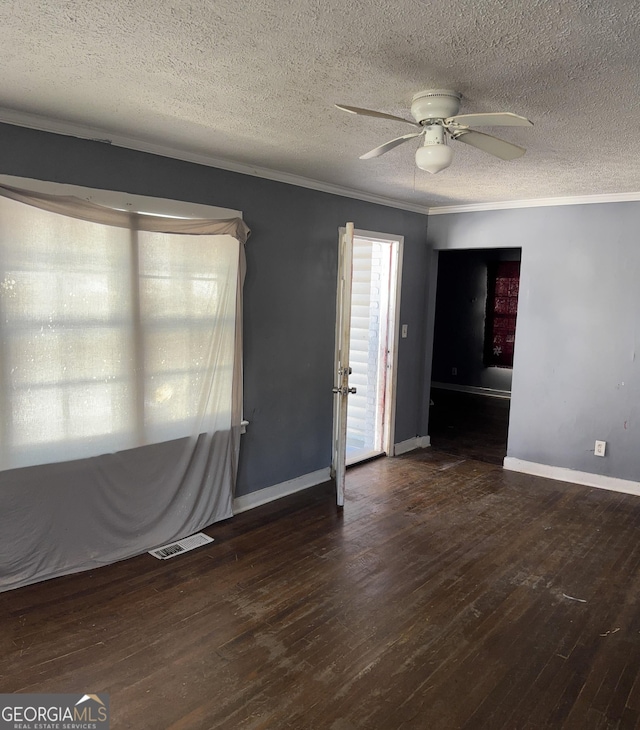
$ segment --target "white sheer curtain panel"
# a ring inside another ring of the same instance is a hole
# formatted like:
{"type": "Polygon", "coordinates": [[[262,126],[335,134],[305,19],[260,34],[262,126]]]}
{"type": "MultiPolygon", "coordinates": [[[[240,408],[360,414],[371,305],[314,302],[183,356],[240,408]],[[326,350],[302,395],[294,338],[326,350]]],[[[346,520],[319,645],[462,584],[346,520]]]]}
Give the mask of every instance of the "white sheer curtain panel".
{"type": "Polygon", "coordinates": [[[237,464],[241,418],[241,309],[245,242],[249,231],[240,219],[217,221],[169,219],[118,212],[74,199],[34,194],[0,187],[0,591],[115,561],[195,532],[210,523],[230,516],[237,464]]]}

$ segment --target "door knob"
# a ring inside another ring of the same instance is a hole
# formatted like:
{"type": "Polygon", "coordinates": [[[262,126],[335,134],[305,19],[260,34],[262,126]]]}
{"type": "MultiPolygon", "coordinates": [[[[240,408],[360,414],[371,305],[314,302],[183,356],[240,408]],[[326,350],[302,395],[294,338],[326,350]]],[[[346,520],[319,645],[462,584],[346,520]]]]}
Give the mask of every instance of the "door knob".
{"type": "Polygon", "coordinates": [[[356,387],[353,387],[349,388],[345,386],[346,387],[333,387],[331,391],[335,394],[347,395],[349,393],[355,394],[357,391],[356,387]]]}

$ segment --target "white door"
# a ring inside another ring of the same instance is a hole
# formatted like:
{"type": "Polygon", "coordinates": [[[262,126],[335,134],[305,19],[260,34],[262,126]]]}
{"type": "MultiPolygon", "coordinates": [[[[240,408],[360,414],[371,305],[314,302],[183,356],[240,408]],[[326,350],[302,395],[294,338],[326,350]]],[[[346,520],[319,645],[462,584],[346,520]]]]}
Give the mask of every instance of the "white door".
{"type": "Polygon", "coordinates": [[[349,363],[352,277],[353,243],[354,223],[347,223],[345,229],[340,231],[339,242],[336,319],[335,366],[333,392],[334,396],[332,475],[336,478],[337,504],[341,508],[344,504],[344,496],[346,461],[347,417],[349,392],[356,392],[349,385],[350,368],[349,363]]]}

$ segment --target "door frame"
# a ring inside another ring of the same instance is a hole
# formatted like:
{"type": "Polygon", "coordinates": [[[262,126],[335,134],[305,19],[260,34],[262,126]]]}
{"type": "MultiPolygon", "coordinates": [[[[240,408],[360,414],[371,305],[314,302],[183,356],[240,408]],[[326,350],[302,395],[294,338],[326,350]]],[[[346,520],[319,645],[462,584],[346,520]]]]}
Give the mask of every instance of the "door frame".
{"type": "MultiPolygon", "coordinates": [[[[431,428],[429,408],[431,390],[433,383],[433,360],[435,356],[435,328],[437,313],[437,297],[440,273],[440,254],[454,252],[462,253],[495,252],[512,249],[519,249],[521,266],[520,277],[521,283],[523,278],[522,272],[526,270],[525,265],[526,255],[524,246],[510,245],[445,246],[435,245],[431,250],[429,269],[426,330],[426,340],[425,361],[428,365],[425,382],[425,396],[427,419],[427,433],[431,428]]],[[[520,312],[522,305],[522,299],[519,295],[518,302],[513,365],[511,369],[512,377],[512,384],[509,393],[509,416],[505,460],[508,456],[511,430],[511,413],[515,401],[513,384],[516,374],[516,367],[519,362],[517,355],[518,333],[518,323],[521,322],[520,312]]],[[[476,392],[482,395],[492,394],[503,399],[502,391],[495,391],[491,393],[489,388],[478,388],[474,391],[474,386],[455,386],[450,389],[471,393],[476,392]]]]}
{"type": "MultiPolygon", "coordinates": [[[[398,356],[400,333],[400,310],[402,282],[404,236],[360,229],[353,229],[354,240],[360,238],[368,241],[385,243],[391,245],[391,260],[389,301],[387,340],[387,376],[385,380],[385,408],[382,429],[382,449],[388,457],[395,455],[395,447],[394,440],[395,434],[398,356]]],[[[344,233],[346,227],[340,227],[339,236],[344,233]]]]}

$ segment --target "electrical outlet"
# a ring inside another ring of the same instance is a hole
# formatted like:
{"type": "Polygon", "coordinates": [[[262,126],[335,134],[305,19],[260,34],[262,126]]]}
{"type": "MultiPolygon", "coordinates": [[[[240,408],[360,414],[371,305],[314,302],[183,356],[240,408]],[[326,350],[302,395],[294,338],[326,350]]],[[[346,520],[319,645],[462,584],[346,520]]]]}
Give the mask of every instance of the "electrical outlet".
{"type": "Polygon", "coordinates": [[[597,440],[596,439],[595,444],[594,455],[601,457],[605,457],[606,446],[606,442],[597,440]]]}
{"type": "Polygon", "coordinates": [[[457,367],[452,367],[451,370],[451,374],[454,376],[458,375],[457,374],[457,367]]]}

